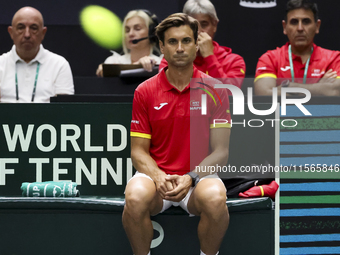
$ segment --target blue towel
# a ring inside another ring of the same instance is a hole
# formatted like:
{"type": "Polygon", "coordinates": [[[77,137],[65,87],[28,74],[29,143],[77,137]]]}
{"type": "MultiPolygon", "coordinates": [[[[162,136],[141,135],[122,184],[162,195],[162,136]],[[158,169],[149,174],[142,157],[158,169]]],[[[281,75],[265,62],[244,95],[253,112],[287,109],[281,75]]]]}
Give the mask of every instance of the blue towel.
{"type": "Polygon", "coordinates": [[[61,181],[57,182],[50,181],[46,182],[36,182],[30,183],[26,182],[22,183],[21,189],[22,191],[22,196],[27,197],[74,197],[79,196],[79,191],[75,188],[77,187],[77,183],[69,181],[61,181]]]}

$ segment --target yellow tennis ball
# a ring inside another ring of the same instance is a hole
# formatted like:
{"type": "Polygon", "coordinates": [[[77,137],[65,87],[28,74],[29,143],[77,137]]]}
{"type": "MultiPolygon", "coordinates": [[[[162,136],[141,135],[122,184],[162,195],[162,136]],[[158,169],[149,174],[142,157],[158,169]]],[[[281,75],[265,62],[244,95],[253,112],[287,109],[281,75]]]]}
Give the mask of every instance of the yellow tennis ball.
{"type": "Polygon", "coordinates": [[[101,6],[95,5],[90,5],[81,10],[80,16],[80,22],[85,33],[96,43],[100,46],[107,49],[117,49],[121,47],[122,43],[122,23],[118,16],[109,10],[101,6]]]}

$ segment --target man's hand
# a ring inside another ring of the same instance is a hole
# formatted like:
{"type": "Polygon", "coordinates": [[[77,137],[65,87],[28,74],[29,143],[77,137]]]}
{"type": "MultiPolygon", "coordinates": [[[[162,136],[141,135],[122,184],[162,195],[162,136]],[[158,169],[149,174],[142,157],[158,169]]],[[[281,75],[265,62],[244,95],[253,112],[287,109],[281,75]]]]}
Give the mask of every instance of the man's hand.
{"type": "Polygon", "coordinates": [[[152,72],[152,70],[156,63],[155,59],[152,58],[148,56],[146,56],[139,59],[139,60],[133,63],[134,64],[141,64],[146,71],[151,72],[152,72]]]}
{"type": "Polygon", "coordinates": [[[214,54],[213,49],[214,51],[213,41],[211,37],[205,32],[200,32],[198,36],[198,41],[199,51],[202,57],[204,57],[204,58],[210,55],[212,55],[214,54]]]}
{"type": "Polygon", "coordinates": [[[168,181],[176,183],[175,184],[175,186],[173,190],[166,192],[165,197],[165,199],[171,201],[176,202],[180,202],[187,194],[189,190],[192,185],[192,180],[190,176],[188,175],[178,176],[180,175],[170,175],[166,177],[167,182],[168,181]]]}
{"type": "Polygon", "coordinates": [[[103,68],[102,64],[100,64],[97,69],[96,71],[96,75],[99,77],[103,77],[103,68]]]}
{"type": "Polygon", "coordinates": [[[327,71],[324,75],[319,81],[319,83],[332,83],[336,80],[337,76],[337,72],[332,70],[333,69],[331,69],[327,71]]]}
{"type": "Polygon", "coordinates": [[[167,176],[168,177],[165,173],[161,173],[161,174],[155,177],[153,177],[153,179],[155,183],[157,191],[161,196],[164,200],[166,196],[166,193],[173,190],[176,186],[174,182],[172,181],[167,180],[167,176]]]}

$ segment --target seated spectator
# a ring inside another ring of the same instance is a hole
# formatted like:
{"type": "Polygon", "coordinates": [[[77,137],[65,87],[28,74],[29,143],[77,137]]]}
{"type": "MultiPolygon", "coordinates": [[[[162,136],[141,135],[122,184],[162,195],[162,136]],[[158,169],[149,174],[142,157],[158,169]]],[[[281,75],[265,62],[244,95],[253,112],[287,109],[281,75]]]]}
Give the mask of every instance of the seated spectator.
{"type": "MultiPolygon", "coordinates": [[[[159,52],[158,47],[158,40],[155,34],[155,27],[159,24],[155,14],[151,14],[148,10],[131,10],[125,17],[123,23],[123,47],[124,55],[121,55],[115,52],[103,62],[106,64],[141,64],[145,70],[151,72],[153,67],[160,64],[162,57],[154,55],[153,52],[159,52]]],[[[103,73],[102,64],[100,64],[96,72],[97,76],[102,77],[103,73]]]]}
{"type": "Polygon", "coordinates": [[[23,7],[16,12],[12,20],[12,25],[8,27],[8,31],[14,43],[13,47],[9,52],[5,53],[0,56],[0,100],[4,103],[27,103],[31,102],[38,103],[46,103],[50,102],[50,98],[58,94],[74,94],[73,78],[69,63],[62,57],[43,48],[41,43],[46,33],[47,29],[44,25],[42,14],[37,10],[31,7],[23,7]]]}
{"type": "MultiPolygon", "coordinates": [[[[242,57],[232,52],[231,48],[221,46],[215,41],[213,39],[217,30],[218,19],[214,5],[208,0],[189,0],[184,4],[183,12],[198,20],[200,24],[198,39],[199,50],[193,65],[201,71],[215,78],[221,79],[222,78],[238,78],[233,81],[228,80],[228,82],[236,85],[241,88],[246,69],[245,63],[242,57]]],[[[168,65],[164,58],[159,66],[159,70],[168,65]]]]}
{"type": "Polygon", "coordinates": [[[255,95],[272,95],[272,88],[278,87],[278,95],[281,95],[281,87],[298,87],[308,89],[312,95],[327,96],[340,96],[340,78],[340,52],[325,49],[318,46],[313,43],[315,35],[319,33],[321,22],[318,18],[318,10],[316,4],[305,0],[290,0],[287,4],[285,20],[282,21],[284,35],[287,35],[289,41],[283,46],[274,50],[269,51],[260,57],[256,68],[255,85],[255,95]]]}

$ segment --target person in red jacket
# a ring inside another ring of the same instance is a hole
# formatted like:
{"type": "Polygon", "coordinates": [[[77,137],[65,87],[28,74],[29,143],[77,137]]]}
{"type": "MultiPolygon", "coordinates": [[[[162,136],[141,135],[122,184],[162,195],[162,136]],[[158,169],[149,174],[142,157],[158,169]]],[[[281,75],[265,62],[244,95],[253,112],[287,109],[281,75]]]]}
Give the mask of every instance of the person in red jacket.
{"type": "MultiPolygon", "coordinates": [[[[212,41],[217,30],[217,26],[219,21],[214,5],[208,0],[188,0],[183,7],[183,12],[196,19],[199,21],[200,25],[198,40],[199,50],[196,58],[194,61],[194,66],[201,71],[211,76],[220,80],[225,83],[233,84],[241,88],[246,69],[244,59],[239,55],[232,53],[232,49],[224,46],[220,46],[216,41],[212,41]],[[226,78],[236,78],[231,80],[226,78]]],[[[164,58],[159,66],[159,70],[168,65],[164,58]]]]}
{"type": "Polygon", "coordinates": [[[319,33],[321,21],[318,17],[318,9],[316,4],[306,0],[291,0],[287,2],[285,20],[282,21],[283,28],[283,32],[288,38],[288,42],[280,48],[268,51],[260,57],[257,65],[254,85],[255,95],[272,95],[273,88],[277,88],[277,94],[281,96],[281,88],[287,87],[296,88],[303,88],[309,90],[312,96],[340,96],[340,52],[322,48],[314,43],[314,37],[319,33]]]}

